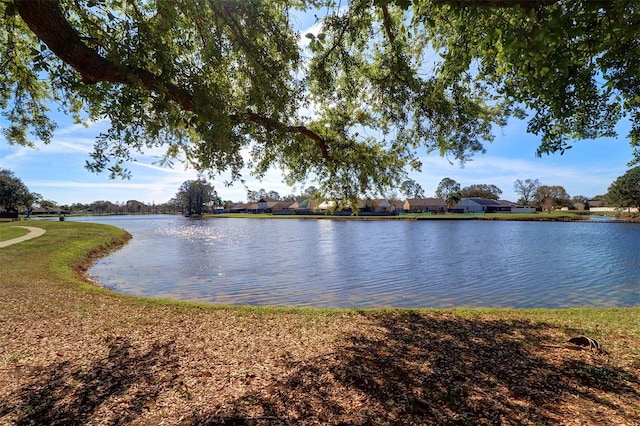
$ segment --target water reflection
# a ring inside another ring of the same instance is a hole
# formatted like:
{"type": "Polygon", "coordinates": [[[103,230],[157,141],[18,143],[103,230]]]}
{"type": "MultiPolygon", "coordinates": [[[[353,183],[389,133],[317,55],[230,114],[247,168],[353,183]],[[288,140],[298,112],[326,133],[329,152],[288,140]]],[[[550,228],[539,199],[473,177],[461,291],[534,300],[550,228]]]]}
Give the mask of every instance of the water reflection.
{"type": "Polygon", "coordinates": [[[640,225],[617,223],[563,223],[464,221],[367,221],[218,219],[194,221],[179,217],[160,217],[134,218],[114,218],[98,219],[126,229],[135,236],[125,248],[98,262],[90,272],[101,282],[122,292],[140,295],[227,304],[338,307],[437,307],[460,306],[558,307],[573,306],[624,306],[640,304],[640,225]]]}

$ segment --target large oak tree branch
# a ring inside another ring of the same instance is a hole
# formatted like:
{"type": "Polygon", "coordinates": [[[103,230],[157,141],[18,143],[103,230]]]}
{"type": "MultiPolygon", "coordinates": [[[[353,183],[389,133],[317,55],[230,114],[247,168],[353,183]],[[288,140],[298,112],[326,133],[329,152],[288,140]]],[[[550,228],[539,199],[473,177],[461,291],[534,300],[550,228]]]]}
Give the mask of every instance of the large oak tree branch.
{"type": "Polygon", "coordinates": [[[22,19],[40,40],[46,44],[51,51],[63,61],[75,69],[81,76],[84,83],[89,84],[100,82],[107,82],[128,84],[141,86],[149,90],[163,92],[171,99],[179,104],[186,110],[195,112],[192,94],[174,84],[164,81],[150,72],[145,70],[111,62],[86,45],[79,34],[69,23],[64,16],[58,2],[54,0],[15,0],[14,4],[22,19]]]}
{"type": "Polygon", "coordinates": [[[386,5],[384,5],[383,7],[382,5],[383,19],[384,27],[387,34],[390,43],[393,44],[395,40],[395,37],[391,28],[391,18],[388,9],[386,5]]]}
{"type": "Polygon", "coordinates": [[[263,127],[268,130],[276,130],[283,133],[299,134],[307,137],[315,142],[321,150],[322,156],[325,160],[329,160],[330,156],[326,142],[320,135],[303,126],[294,126],[286,125],[278,121],[247,111],[246,116],[250,121],[263,127]]]}
{"type": "MultiPolygon", "coordinates": [[[[100,82],[120,83],[130,85],[143,87],[151,91],[162,93],[186,110],[197,114],[192,93],[143,69],[113,62],[103,57],[95,50],[87,46],[83,41],[79,33],[67,21],[58,2],[54,0],[14,0],[15,7],[20,16],[34,34],[59,58],[77,71],[85,84],[94,84],[100,82]]],[[[330,158],[326,142],[322,137],[304,126],[290,126],[257,114],[252,113],[241,116],[246,119],[269,130],[287,133],[304,135],[314,141],[319,147],[325,160],[330,158]]],[[[232,116],[232,121],[238,121],[240,116],[232,116]]]]}

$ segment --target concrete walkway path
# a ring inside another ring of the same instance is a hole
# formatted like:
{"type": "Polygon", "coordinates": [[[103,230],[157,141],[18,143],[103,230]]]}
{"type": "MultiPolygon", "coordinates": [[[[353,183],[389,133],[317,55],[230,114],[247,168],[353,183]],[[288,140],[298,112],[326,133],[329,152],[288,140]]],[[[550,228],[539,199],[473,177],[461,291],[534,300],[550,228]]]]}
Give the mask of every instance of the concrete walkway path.
{"type": "Polygon", "coordinates": [[[17,226],[15,227],[23,228],[29,230],[29,233],[23,236],[16,238],[10,240],[0,241],[0,248],[6,247],[21,242],[38,237],[42,235],[46,232],[44,229],[35,227],[21,226],[17,226]]]}

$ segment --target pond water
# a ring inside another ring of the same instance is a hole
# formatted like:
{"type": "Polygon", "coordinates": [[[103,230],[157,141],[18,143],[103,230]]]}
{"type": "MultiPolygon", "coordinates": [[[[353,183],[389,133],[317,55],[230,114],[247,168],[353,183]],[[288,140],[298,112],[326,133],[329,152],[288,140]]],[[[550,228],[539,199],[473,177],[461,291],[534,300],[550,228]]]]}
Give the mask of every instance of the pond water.
{"type": "Polygon", "coordinates": [[[433,220],[421,221],[372,221],[216,218],[208,220],[191,220],[177,216],[113,216],[68,219],[109,223],[128,230],[134,237],[124,248],[97,262],[89,272],[103,285],[123,293],[222,304],[334,307],[442,307],[465,306],[517,307],[622,306],[640,305],[640,224],[596,222],[536,222],[433,220]]]}

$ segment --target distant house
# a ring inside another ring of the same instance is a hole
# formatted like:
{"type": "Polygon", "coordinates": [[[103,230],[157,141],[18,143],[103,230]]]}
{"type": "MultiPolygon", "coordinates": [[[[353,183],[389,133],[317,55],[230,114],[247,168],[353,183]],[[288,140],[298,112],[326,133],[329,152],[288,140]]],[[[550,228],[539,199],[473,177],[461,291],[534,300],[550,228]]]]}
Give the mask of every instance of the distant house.
{"type": "Polygon", "coordinates": [[[446,211],[446,201],[441,198],[415,198],[411,199],[407,199],[403,204],[403,208],[405,212],[412,213],[424,213],[429,212],[442,213],[446,211]]]}
{"type": "Polygon", "coordinates": [[[274,214],[295,214],[299,206],[298,201],[281,201],[271,207],[271,212],[274,214]]]}
{"type": "Polygon", "coordinates": [[[592,207],[589,209],[591,213],[612,212],[620,213],[624,212],[629,213],[638,213],[639,211],[637,207],[617,207],[608,206],[604,207],[592,207]]]}
{"type": "Polygon", "coordinates": [[[238,203],[227,206],[226,211],[230,213],[256,213],[258,210],[258,203],[238,203]]]}
{"type": "Polygon", "coordinates": [[[574,202],[573,204],[572,202],[572,207],[577,210],[585,210],[586,204],[584,203],[578,202],[574,202]]]}
{"type": "Polygon", "coordinates": [[[535,213],[537,208],[533,207],[513,206],[512,206],[511,209],[511,213],[535,213]]]}
{"type": "Polygon", "coordinates": [[[70,212],[69,211],[61,209],[60,207],[56,206],[49,206],[43,207],[37,206],[39,207],[33,207],[31,210],[30,214],[35,215],[58,214],[67,214],[70,212]]]}
{"type": "Polygon", "coordinates": [[[483,198],[464,198],[456,204],[455,209],[457,211],[461,211],[465,213],[482,213],[511,212],[512,209],[511,204],[502,204],[496,200],[483,198]]]}
{"type": "Polygon", "coordinates": [[[246,204],[244,203],[227,203],[225,207],[225,211],[229,213],[239,213],[246,212],[246,204]]]}
{"type": "Polygon", "coordinates": [[[329,201],[323,201],[317,205],[317,209],[322,211],[326,211],[335,209],[336,203],[336,202],[332,200],[327,200],[329,201]]]}
{"type": "Polygon", "coordinates": [[[392,205],[388,200],[384,199],[375,199],[373,200],[372,200],[374,204],[374,211],[379,213],[384,212],[392,212],[394,209],[392,205]]]}
{"type": "Polygon", "coordinates": [[[308,198],[310,199],[305,200],[301,203],[299,203],[297,208],[296,210],[296,214],[311,214],[315,213],[318,208],[318,202],[314,199],[308,198]]]}
{"type": "Polygon", "coordinates": [[[351,207],[347,205],[343,200],[339,199],[337,200],[324,200],[317,204],[317,210],[324,211],[334,211],[347,209],[351,210],[351,207]]]}
{"type": "Polygon", "coordinates": [[[515,206],[511,206],[511,213],[534,213],[536,212],[536,208],[534,207],[529,207],[517,206],[513,205],[515,206]]]}
{"type": "Polygon", "coordinates": [[[261,198],[257,203],[258,207],[257,208],[258,212],[264,213],[265,212],[271,212],[273,207],[279,203],[280,203],[280,201],[265,197],[266,198],[261,198]]]}
{"type": "MultiPolygon", "coordinates": [[[[537,208],[533,207],[529,207],[521,206],[515,203],[508,200],[498,200],[498,203],[504,206],[509,206],[510,208],[510,212],[513,213],[535,213],[537,208]]],[[[507,212],[506,208],[501,212],[507,212]]]]}
{"type": "Polygon", "coordinates": [[[507,200],[497,200],[482,198],[464,198],[459,201],[453,210],[456,212],[465,213],[535,213],[536,209],[532,207],[523,207],[507,200]]]}
{"type": "Polygon", "coordinates": [[[400,201],[399,200],[391,202],[391,206],[395,214],[399,214],[404,212],[404,201],[400,201]]]}
{"type": "Polygon", "coordinates": [[[312,211],[318,208],[318,201],[314,199],[309,199],[305,207],[306,208],[312,210],[312,211]]]}
{"type": "Polygon", "coordinates": [[[357,208],[362,212],[388,213],[394,212],[395,208],[388,200],[384,199],[368,199],[360,202],[357,208]]]}
{"type": "Polygon", "coordinates": [[[344,216],[353,214],[354,210],[356,210],[351,202],[340,199],[335,200],[330,200],[322,201],[317,207],[316,212],[329,213],[333,215],[339,215],[344,216]]]}
{"type": "Polygon", "coordinates": [[[0,210],[0,219],[8,219],[14,221],[18,220],[19,216],[19,213],[17,212],[12,212],[0,210]]]}
{"type": "Polygon", "coordinates": [[[298,208],[298,203],[294,201],[284,201],[272,199],[273,198],[261,198],[257,203],[257,211],[261,213],[291,212],[295,212],[298,208]]]}
{"type": "Polygon", "coordinates": [[[589,208],[598,208],[607,206],[604,204],[606,204],[604,200],[588,200],[588,204],[589,208]]]}

